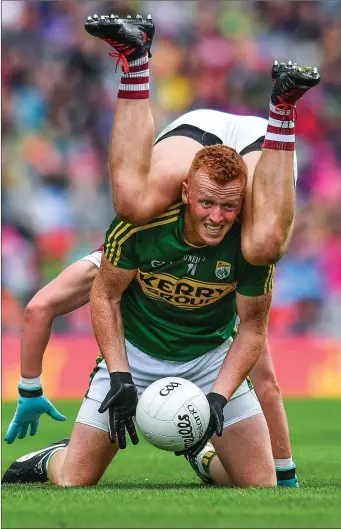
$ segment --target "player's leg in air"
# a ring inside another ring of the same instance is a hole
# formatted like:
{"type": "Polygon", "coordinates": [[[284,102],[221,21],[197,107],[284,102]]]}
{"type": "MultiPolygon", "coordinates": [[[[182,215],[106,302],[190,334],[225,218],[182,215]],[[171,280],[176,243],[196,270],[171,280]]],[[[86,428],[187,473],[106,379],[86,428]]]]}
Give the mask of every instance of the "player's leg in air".
{"type": "MultiPolygon", "coordinates": [[[[122,219],[135,224],[144,223],[161,213],[179,197],[182,182],[186,178],[194,155],[201,147],[188,130],[182,135],[168,137],[153,148],[155,129],[149,103],[149,74],[148,63],[154,32],[154,25],[150,17],[144,21],[139,14],[136,19],[121,19],[112,15],[99,17],[95,15],[88,18],[85,28],[88,33],[109,43],[117,51],[112,54],[122,60],[124,70],[121,81],[111,141],[111,174],[114,208],[122,219]]],[[[265,139],[262,152],[247,152],[244,157],[249,171],[248,187],[244,201],[242,239],[242,247],[245,258],[252,264],[266,265],[278,261],[286,251],[293,222],[295,206],[295,194],[293,173],[295,142],[295,105],[305,92],[319,83],[320,76],[316,68],[301,68],[289,63],[274,64],[272,71],[273,88],[270,100],[269,120],[265,132],[265,139]]]]}
{"type": "Polygon", "coordinates": [[[30,426],[30,436],[37,434],[40,414],[46,413],[56,420],[62,421],[66,418],[58,412],[43,393],[41,379],[43,357],[50,337],[52,324],[56,317],[73,311],[89,302],[90,291],[99,267],[102,253],[102,248],[71,265],[37,293],[28,304],[25,310],[21,340],[21,377],[18,388],[19,392],[19,400],[15,414],[8,428],[5,439],[9,445],[17,439],[24,439],[30,426]]]}

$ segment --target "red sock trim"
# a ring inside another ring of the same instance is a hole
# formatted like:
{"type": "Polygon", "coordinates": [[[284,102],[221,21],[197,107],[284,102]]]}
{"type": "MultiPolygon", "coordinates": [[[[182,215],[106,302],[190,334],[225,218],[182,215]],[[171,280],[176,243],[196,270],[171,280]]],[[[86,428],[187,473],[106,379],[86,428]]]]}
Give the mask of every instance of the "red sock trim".
{"type": "Polygon", "coordinates": [[[149,98],[149,78],[148,57],[148,53],[145,56],[133,61],[129,62],[129,72],[122,74],[121,81],[119,87],[118,98],[131,99],[145,99],[149,98]]]}
{"type": "Polygon", "coordinates": [[[270,101],[270,108],[268,125],[263,146],[263,148],[278,150],[293,151],[295,150],[295,129],[294,114],[295,110],[294,107],[284,107],[283,109],[275,106],[270,101]]]}

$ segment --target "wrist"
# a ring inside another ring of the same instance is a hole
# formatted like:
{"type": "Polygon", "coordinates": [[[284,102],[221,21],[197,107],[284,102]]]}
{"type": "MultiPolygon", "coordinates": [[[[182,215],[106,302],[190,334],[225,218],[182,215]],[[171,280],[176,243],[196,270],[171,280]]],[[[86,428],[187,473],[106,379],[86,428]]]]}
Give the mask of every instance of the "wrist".
{"type": "Polygon", "coordinates": [[[207,396],[208,402],[211,403],[217,403],[223,408],[225,407],[228,401],[227,400],[222,394],[214,392],[210,392],[207,396]]]}
{"type": "Polygon", "coordinates": [[[34,377],[22,377],[21,375],[20,380],[18,386],[20,389],[32,391],[30,390],[37,390],[42,388],[41,378],[40,376],[34,377]]]}
{"type": "Polygon", "coordinates": [[[112,384],[121,383],[133,383],[132,376],[130,372],[115,372],[117,371],[110,373],[110,379],[112,384]]]}
{"type": "Polygon", "coordinates": [[[233,387],[227,387],[226,381],[220,381],[217,379],[209,394],[207,396],[211,393],[212,395],[212,393],[216,395],[217,394],[223,397],[228,401],[231,397],[234,392],[233,387]]]}

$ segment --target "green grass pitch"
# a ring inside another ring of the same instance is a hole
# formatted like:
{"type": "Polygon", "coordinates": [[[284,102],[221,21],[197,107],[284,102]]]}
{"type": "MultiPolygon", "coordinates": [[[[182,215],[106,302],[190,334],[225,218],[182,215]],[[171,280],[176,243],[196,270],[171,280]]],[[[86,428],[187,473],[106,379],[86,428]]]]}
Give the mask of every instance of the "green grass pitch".
{"type": "MultiPolygon", "coordinates": [[[[26,486],[5,486],[2,491],[2,527],[8,528],[235,528],[341,528],[341,446],[341,400],[287,400],[286,407],[290,423],[294,454],[301,485],[300,489],[258,489],[241,490],[204,488],[185,460],[157,449],[143,441],[136,447],[128,446],[127,450],[119,454],[98,486],[90,489],[75,488],[63,490],[49,484],[26,486]]],[[[15,441],[13,445],[3,444],[2,461],[2,473],[18,457],[69,435],[79,404],[74,402],[56,402],[58,409],[67,415],[67,423],[58,423],[47,417],[42,417],[37,436],[15,441]]],[[[15,408],[15,403],[4,403],[2,407],[3,415],[3,437],[15,408]]]]}

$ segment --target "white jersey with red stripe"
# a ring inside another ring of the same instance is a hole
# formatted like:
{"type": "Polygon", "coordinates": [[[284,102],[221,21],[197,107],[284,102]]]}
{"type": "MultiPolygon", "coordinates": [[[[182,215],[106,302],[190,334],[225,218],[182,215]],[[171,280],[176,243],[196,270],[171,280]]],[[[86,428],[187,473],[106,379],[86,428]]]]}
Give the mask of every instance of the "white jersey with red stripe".
{"type": "Polygon", "coordinates": [[[101,263],[102,254],[103,252],[104,244],[101,245],[101,246],[90,254],[87,255],[80,259],[80,260],[84,260],[92,262],[93,264],[99,268],[101,263]]]}
{"type": "MultiPolygon", "coordinates": [[[[190,125],[217,136],[222,142],[225,145],[235,149],[239,153],[247,147],[266,134],[268,122],[265,118],[254,116],[237,115],[208,109],[199,109],[184,114],[178,118],[165,128],[156,138],[156,142],[163,136],[181,125],[190,125]]],[[[294,170],[295,182],[297,177],[297,161],[295,152],[294,170]]]]}

